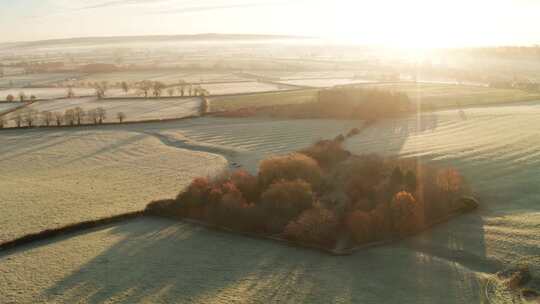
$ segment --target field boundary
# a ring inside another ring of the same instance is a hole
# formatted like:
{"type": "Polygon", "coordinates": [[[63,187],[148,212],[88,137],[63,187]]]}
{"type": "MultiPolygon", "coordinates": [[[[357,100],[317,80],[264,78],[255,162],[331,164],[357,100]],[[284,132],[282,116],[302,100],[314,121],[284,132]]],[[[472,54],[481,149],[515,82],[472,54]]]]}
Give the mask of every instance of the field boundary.
{"type": "Polygon", "coordinates": [[[71,129],[92,127],[109,126],[127,125],[142,124],[154,123],[180,121],[182,120],[195,119],[205,115],[190,115],[190,116],[175,118],[157,119],[137,121],[125,121],[121,123],[117,122],[106,122],[99,124],[92,124],[70,125],[64,125],[58,126],[54,125],[50,126],[36,126],[30,127],[26,126],[20,127],[16,127],[0,128],[0,132],[4,131],[21,130],[43,130],[66,129],[71,129]]]}
{"type": "Polygon", "coordinates": [[[36,242],[42,241],[90,229],[97,228],[111,224],[118,223],[124,221],[141,217],[145,214],[145,211],[136,211],[134,212],[126,213],[94,220],[90,220],[77,223],[73,223],[62,227],[44,230],[39,232],[29,234],[10,240],[0,243],[0,253],[36,242]]]}

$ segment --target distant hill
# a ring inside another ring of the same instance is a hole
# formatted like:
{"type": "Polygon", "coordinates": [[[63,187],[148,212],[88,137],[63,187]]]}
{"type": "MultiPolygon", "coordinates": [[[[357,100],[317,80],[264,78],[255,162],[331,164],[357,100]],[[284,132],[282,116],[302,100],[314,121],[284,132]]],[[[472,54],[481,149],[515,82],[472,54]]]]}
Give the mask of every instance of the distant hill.
{"type": "Polygon", "coordinates": [[[15,47],[20,48],[42,46],[62,45],[83,44],[97,44],[120,43],[141,42],[174,41],[212,41],[251,40],[255,41],[274,40],[303,39],[309,39],[309,37],[282,35],[268,35],[246,34],[219,34],[210,33],[206,34],[182,35],[155,35],[133,36],[121,36],[99,37],[84,37],[78,38],[56,39],[25,42],[20,42],[1,44],[0,45],[6,47],[15,47]]]}

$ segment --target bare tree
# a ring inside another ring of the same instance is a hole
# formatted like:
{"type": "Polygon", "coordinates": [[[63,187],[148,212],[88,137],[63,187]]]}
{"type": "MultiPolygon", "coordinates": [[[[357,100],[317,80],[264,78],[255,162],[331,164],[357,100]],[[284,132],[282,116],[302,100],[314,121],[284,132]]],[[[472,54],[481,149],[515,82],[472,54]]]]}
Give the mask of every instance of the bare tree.
{"type": "Polygon", "coordinates": [[[96,110],[98,118],[99,124],[102,124],[104,120],[106,117],[106,110],[104,108],[100,107],[99,106],[96,110]]]}
{"type": "Polygon", "coordinates": [[[19,111],[15,116],[14,119],[15,122],[17,127],[21,127],[23,121],[23,117],[19,111]]]}
{"type": "Polygon", "coordinates": [[[185,84],[184,86],[183,84],[178,87],[178,93],[181,94],[179,95],[183,97],[185,93],[185,84]]]}
{"type": "Polygon", "coordinates": [[[67,95],[67,98],[71,98],[75,97],[75,92],[74,94],[73,88],[72,86],[68,86],[66,97],[67,95]]]}
{"type": "Polygon", "coordinates": [[[20,102],[24,102],[24,101],[26,98],[26,96],[24,92],[20,92],[18,96],[19,96],[19,98],[20,102]]]}
{"type": "Polygon", "coordinates": [[[98,117],[97,109],[92,109],[87,112],[87,116],[89,120],[95,124],[98,124],[99,120],[99,115],[98,117]]]}
{"type": "Polygon", "coordinates": [[[77,123],[77,125],[81,125],[81,123],[86,113],[85,112],[81,107],[77,107],[73,110],[74,112],[74,117],[77,123]]]}
{"type": "Polygon", "coordinates": [[[124,123],[123,122],[126,117],[125,113],[121,112],[118,112],[117,115],[117,117],[120,123],[124,123]]]}
{"type": "Polygon", "coordinates": [[[71,126],[73,126],[75,122],[75,114],[73,109],[67,109],[65,112],[64,117],[65,123],[71,126]]]}
{"type": "Polygon", "coordinates": [[[60,112],[54,112],[54,116],[56,123],[57,126],[61,126],[63,122],[64,118],[63,114],[60,112]]]}
{"type": "Polygon", "coordinates": [[[167,89],[167,92],[170,97],[171,97],[173,96],[175,92],[174,88],[171,88],[167,89]]]}
{"type": "Polygon", "coordinates": [[[127,92],[128,94],[130,88],[127,82],[123,81],[121,84],[121,87],[122,89],[125,93],[127,96],[127,92]]]}
{"type": "Polygon", "coordinates": [[[26,123],[28,127],[33,127],[37,117],[37,111],[32,109],[27,109],[24,111],[23,118],[26,123]]]}
{"type": "Polygon", "coordinates": [[[210,103],[208,99],[204,97],[202,99],[200,110],[200,114],[203,115],[209,112],[210,110],[210,103]]]}
{"type": "Polygon", "coordinates": [[[150,90],[152,87],[152,82],[147,80],[143,80],[139,85],[139,89],[143,92],[145,97],[148,97],[148,94],[150,90]]]}
{"type": "Polygon", "coordinates": [[[7,122],[3,119],[5,118],[0,117],[0,129],[4,128],[4,127],[6,123],[7,122]]]}
{"type": "Polygon", "coordinates": [[[95,82],[94,87],[96,94],[99,100],[100,99],[104,98],[109,87],[107,81],[103,81],[100,83],[95,82]]]}
{"type": "Polygon", "coordinates": [[[188,96],[192,96],[193,88],[194,87],[190,84],[188,84],[188,96]]]}
{"type": "Polygon", "coordinates": [[[160,97],[162,94],[163,89],[166,87],[163,83],[157,81],[155,82],[154,83],[152,89],[154,97],[160,97]]]}
{"type": "Polygon", "coordinates": [[[11,102],[12,102],[16,99],[15,98],[12,94],[9,94],[8,96],[7,94],[6,101],[11,102]]]}
{"type": "Polygon", "coordinates": [[[43,111],[41,114],[42,121],[44,122],[46,126],[50,126],[51,122],[54,120],[54,116],[52,112],[48,111],[43,111]]]}

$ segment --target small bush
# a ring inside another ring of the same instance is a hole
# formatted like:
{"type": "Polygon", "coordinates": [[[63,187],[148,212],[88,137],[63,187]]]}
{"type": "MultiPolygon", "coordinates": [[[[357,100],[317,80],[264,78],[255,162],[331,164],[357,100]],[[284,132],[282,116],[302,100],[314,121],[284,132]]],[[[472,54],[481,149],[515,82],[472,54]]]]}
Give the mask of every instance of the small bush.
{"type": "Polygon", "coordinates": [[[358,210],[349,214],[345,220],[347,228],[355,239],[356,243],[361,244],[368,242],[374,239],[373,225],[372,220],[370,213],[358,210]]]}
{"type": "Polygon", "coordinates": [[[264,211],[268,218],[268,230],[273,233],[278,233],[282,232],[285,225],[305,210],[312,207],[314,197],[311,186],[307,182],[300,180],[291,181],[281,180],[271,185],[261,196],[261,203],[264,211]]]}
{"type": "Polygon", "coordinates": [[[290,240],[322,245],[328,248],[332,248],[335,246],[339,228],[339,221],[335,214],[330,210],[319,207],[314,207],[303,212],[298,218],[287,225],[284,231],[284,237],[290,240]]]}
{"type": "Polygon", "coordinates": [[[267,187],[276,181],[283,180],[293,180],[300,179],[309,183],[314,189],[318,188],[321,182],[322,176],[321,170],[317,162],[312,158],[300,153],[295,153],[284,156],[272,157],[261,162],[259,169],[259,181],[263,189],[267,187]]]}

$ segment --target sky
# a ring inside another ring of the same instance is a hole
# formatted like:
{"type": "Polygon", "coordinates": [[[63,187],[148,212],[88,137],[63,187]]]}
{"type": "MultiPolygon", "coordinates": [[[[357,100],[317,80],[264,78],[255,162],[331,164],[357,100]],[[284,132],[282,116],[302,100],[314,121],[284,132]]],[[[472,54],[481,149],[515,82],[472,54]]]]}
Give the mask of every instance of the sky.
{"type": "Polygon", "coordinates": [[[195,34],[199,33],[262,34],[280,34],[318,37],[347,43],[385,45],[405,47],[453,47],[495,45],[527,45],[540,44],[540,0],[373,0],[369,1],[355,0],[0,0],[0,42],[7,42],[93,36],[195,34]]]}

